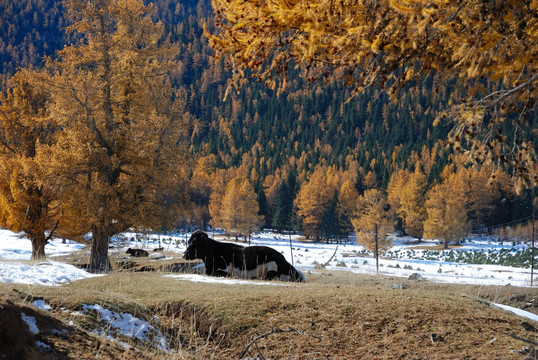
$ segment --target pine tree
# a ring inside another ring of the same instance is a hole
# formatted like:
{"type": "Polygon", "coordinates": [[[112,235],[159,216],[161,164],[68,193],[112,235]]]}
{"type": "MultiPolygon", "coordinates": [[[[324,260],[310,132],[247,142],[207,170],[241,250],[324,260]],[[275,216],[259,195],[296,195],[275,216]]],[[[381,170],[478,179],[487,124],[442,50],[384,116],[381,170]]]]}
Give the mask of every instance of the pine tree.
{"type": "Polygon", "coordinates": [[[263,185],[263,182],[260,181],[258,186],[257,197],[257,198],[259,209],[258,215],[264,218],[264,224],[266,228],[270,225],[268,224],[267,224],[269,213],[268,204],[263,185]]]}
{"type": "Polygon", "coordinates": [[[470,219],[476,229],[480,231],[483,227],[488,226],[488,219],[490,219],[494,208],[495,201],[499,200],[501,194],[494,179],[491,179],[491,174],[486,171],[478,171],[475,169],[472,168],[464,170],[468,172],[468,185],[469,191],[468,196],[470,215],[470,219]]]}
{"type": "Polygon", "coordinates": [[[340,232],[343,234],[348,234],[353,230],[353,226],[351,220],[354,215],[356,211],[359,194],[352,182],[348,180],[343,183],[338,194],[338,200],[336,210],[338,217],[338,222],[340,226],[340,232]]]}
{"type": "Polygon", "coordinates": [[[279,188],[277,195],[276,202],[274,208],[272,220],[272,227],[276,229],[280,232],[283,230],[291,228],[292,217],[293,199],[287,181],[282,181],[279,188]]]}
{"type": "Polygon", "coordinates": [[[68,196],[63,199],[64,207],[72,218],[82,215],[92,234],[92,240],[89,270],[95,272],[105,272],[111,269],[108,257],[108,245],[111,236],[133,227],[140,227],[157,229],[172,225],[189,202],[186,176],[186,150],[182,140],[185,116],[182,112],[181,95],[173,92],[167,77],[174,52],[161,38],[163,29],[162,23],[155,24],[151,17],[153,10],[152,5],[145,6],[141,0],[66,0],[65,5],[71,25],[67,29],[77,40],[58,53],[58,59],[47,63],[48,76],[42,80],[51,95],[50,113],[62,127],[61,136],[53,152],[52,166],[57,167],[57,173],[70,180],[68,196]]]}
{"type": "Polygon", "coordinates": [[[337,212],[338,196],[338,192],[335,190],[334,195],[327,208],[323,216],[320,229],[322,238],[325,238],[328,243],[330,239],[341,235],[341,228],[337,212]]]}

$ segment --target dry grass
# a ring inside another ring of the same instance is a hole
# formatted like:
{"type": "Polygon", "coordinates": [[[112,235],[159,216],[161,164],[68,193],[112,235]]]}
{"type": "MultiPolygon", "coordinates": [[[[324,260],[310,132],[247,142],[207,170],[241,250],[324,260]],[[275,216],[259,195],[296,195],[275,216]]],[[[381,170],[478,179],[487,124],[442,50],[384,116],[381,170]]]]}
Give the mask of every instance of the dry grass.
{"type": "MultiPolygon", "coordinates": [[[[512,334],[537,342],[538,334],[527,330],[522,325],[523,319],[499,309],[490,307],[486,301],[519,305],[533,298],[538,302],[538,295],[534,289],[437,284],[426,282],[412,282],[399,278],[324,271],[307,274],[307,283],[285,286],[202,284],[165,277],[165,272],[136,272],[122,271],[105,276],[71,283],[60,287],[52,287],[0,284],[0,291],[19,301],[44,298],[55,310],[50,314],[64,323],[74,321],[82,329],[89,326],[88,321],[75,318],[71,312],[59,309],[78,310],[82,304],[98,304],[133,314],[157,324],[177,351],[172,354],[158,354],[158,358],[181,359],[228,359],[239,358],[250,342],[249,352],[243,355],[251,358],[326,359],[522,359],[524,355],[514,352],[525,347],[525,343],[510,336],[512,334]],[[404,289],[394,289],[394,284],[401,284],[404,289]]],[[[137,356],[157,356],[155,349],[147,348],[138,351],[137,356]]],[[[74,339],[71,351],[76,356],[80,343],[74,339]]],[[[115,358],[130,358],[128,351],[115,358]]],[[[147,259],[142,259],[137,266],[146,266],[147,259]]],[[[527,309],[538,313],[538,306],[527,309]]]]}

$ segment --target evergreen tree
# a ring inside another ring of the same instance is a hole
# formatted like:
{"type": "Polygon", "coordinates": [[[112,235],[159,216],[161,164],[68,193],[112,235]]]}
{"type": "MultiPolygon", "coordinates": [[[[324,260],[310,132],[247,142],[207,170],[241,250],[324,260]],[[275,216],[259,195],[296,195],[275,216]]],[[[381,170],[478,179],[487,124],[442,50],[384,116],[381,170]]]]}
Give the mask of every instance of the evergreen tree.
{"type": "Polygon", "coordinates": [[[341,236],[341,227],[338,216],[337,211],[338,197],[338,193],[339,192],[335,191],[332,200],[329,204],[322,219],[321,226],[321,236],[328,240],[336,236],[341,236]]]}
{"type": "Polygon", "coordinates": [[[293,200],[287,181],[282,181],[279,187],[273,213],[272,222],[272,227],[276,229],[280,232],[283,230],[291,228],[292,214],[293,200]]]}
{"type": "Polygon", "coordinates": [[[269,227],[268,221],[269,217],[269,212],[267,198],[264,191],[263,182],[260,181],[258,185],[257,198],[259,209],[258,215],[264,218],[264,225],[265,227],[269,227]]]}

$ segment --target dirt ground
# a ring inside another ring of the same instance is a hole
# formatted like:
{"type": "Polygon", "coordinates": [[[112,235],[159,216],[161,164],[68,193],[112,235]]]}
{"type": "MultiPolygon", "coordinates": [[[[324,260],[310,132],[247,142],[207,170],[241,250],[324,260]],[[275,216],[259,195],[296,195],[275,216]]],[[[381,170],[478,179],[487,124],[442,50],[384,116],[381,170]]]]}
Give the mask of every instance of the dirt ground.
{"type": "Polygon", "coordinates": [[[146,259],[123,261],[114,258],[115,272],[107,276],[75,282],[59,287],[45,287],[0,283],[0,325],[0,359],[296,359],[537,359],[538,323],[491,306],[490,302],[507,304],[538,314],[538,290],[526,288],[448,285],[383,276],[371,276],[321,270],[305,274],[308,281],[304,284],[275,283],[279,286],[255,286],[194,283],[166,277],[172,269],[188,271],[189,265],[154,263],[146,259]],[[96,303],[148,319],[166,335],[171,348],[170,353],[132,343],[125,339],[112,339],[98,335],[94,319],[72,316],[84,304],[96,303]],[[33,334],[22,318],[22,314],[35,318],[39,333],[33,334]],[[43,311],[29,305],[37,299],[44,299],[54,310],[43,311]]]}

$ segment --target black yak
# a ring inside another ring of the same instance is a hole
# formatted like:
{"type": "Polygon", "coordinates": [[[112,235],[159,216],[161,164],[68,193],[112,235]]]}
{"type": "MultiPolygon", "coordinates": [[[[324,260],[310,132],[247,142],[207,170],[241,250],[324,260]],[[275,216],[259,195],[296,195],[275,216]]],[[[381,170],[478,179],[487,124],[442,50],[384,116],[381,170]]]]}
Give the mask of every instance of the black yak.
{"type": "Polygon", "coordinates": [[[207,234],[200,230],[198,230],[190,236],[184,256],[185,260],[201,259],[205,265],[205,271],[207,275],[222,276],[235,276],[247,279],[260,279],[305,282],[305,278],[303,274],[288,263],[282,254],[272,248],[264,246],[254,246],[246,247],[234,244],[219,242],[209,238],[207,234]]]}
{"type": "Polygon", "coordinates": [[[149,255],[150,254],[146,251],[142,249],[134,249],[128,248],[126,252],[128,254],[132,256],[133,257],[148,257],[149,255]]]}

